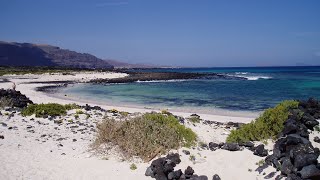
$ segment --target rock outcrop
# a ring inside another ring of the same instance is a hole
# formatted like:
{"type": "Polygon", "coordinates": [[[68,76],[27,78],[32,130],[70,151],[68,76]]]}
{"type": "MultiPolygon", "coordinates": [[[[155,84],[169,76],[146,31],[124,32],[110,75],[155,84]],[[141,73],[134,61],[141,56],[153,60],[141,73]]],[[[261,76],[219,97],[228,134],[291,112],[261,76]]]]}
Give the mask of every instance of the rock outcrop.
{"type": "MultiPolygon", "coordinates": [[[[315,119],[319,119],[320,109],[320,103],[316,100],[311,98],[307,101],[300,101],[299,104],[298,109],[294,109],[290,110],[290,114],[288,120],[284,124],[284,128],[279,138],[275,143],[272,155],[267,156],[265,160],[266,165],[271,165],[277,169],[281,171],[281,176],[285,176],[289,179],[320,179],[320,166],[317,160],[320,154],[320,149],[313,147],[312,143],[309,140],[309,131],[313,131],[315,126],[319,125],[319,122],[315,119]]],[[[276,179],[281,177],[279,175],[276,179]]]]}
{"type": "Polygon", "coordinates": [[[27,106],[29,104],[33,104],[33,102],[19,91],[11,90],[12,89],[7,90],[3,89],[0,89],[0,97],[1,101],[8,101],[5,104],[9,105],[11,107],[23,108],[27,106]]]}

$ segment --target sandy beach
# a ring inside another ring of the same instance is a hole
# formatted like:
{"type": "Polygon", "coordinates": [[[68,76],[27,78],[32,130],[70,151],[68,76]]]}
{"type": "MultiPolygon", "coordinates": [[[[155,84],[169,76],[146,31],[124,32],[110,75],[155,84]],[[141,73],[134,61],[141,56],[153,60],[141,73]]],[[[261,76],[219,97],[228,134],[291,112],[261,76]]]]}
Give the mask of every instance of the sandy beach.
{"type": "MultiPolygon", "coordinates": [[[[149,164],[138,159],[130,160],[124,160],[121,156],[114,152],[109,152],[97,153],[90,148],[94,140],[96,123],[101,122],[104,116],[113,117],[113,113],[106,113],[95,110],[86,111],[81,109],[91,116],[88,120],[81,114],[75,127],[75,123],[67,123],[68,119],[73,119],[76,110],[70,110],[67,115],[63,118],[66,122],[61,124],[55,123],[55,119],[28,117],[23,117],[18,113],[1,110],[0,120],[2,124],[0,127],[0,134],[4,136],[0,141],[0,157],[1,161],[0,170],[0,179],[111,179],[152,179],[144,175],[149,164]],[[130,166],[134,162],[138,168],[131,171],[130,166]]],[[[245,148],[241,151],[232,152],[220,149],[213,151],[207,148],[196,147],[191,149],[181,148],[171,152],[178,152],[182,162],[175,168],[184,170],[190,165],[198,175],[207,175],[210,180],[214,174],[218,174],[223,180],[246,179],[264,179],[265,175],[275,170],[270,167],[260,174],[255,171],[258,166],[258,162],[265,158],[253,155],[252,151],[245,148]],[[195,156],[195,160],[191,161],[190,156],[183,153],[182,150],[188,150],[191,154],[195,156]]],[[[85,72],[72,75],[53,74],[35,75],[10,75],[1,77],[9,81],[0,83],[0,88],[8,89],[12,87],[13,82],[17,85],[16,89],[29,98],[35,103],[58,103],[63,104],[76,103],[80,105],[84,105],[88,102],[81,101],[77,101],[75,97],[64,97],[51,95],[44,92],[35,91],[37,87],[52,85],[57,85],[52,81],[72,81],[78,83],[85,83],[92,79],[105,78],[114,78],[125,77],[126,73],[116,73],[112,72],[108,73],[85,72]]],[[[232,128],[223,125],[199,123],[199,124],[186,123],[185,126],[190,127],[193,131],[197,133],[199,141],[206,143],[212,142],[219,143],[225,141],[232,128]]],[[[236,116],[236,112],[229,116],[218,114],[198,114],[202,120],[226,123],[230,122],[249,123],[260,114],[243,114],[236,116]]],[[[119,106],[114,106],[106,104],[90,103],[91,106],[97,105],[107,110],[114,109],[121,111],[125,111],[133,114],[149,112],[159,110],[119,106]]],[[[193,112],[171,112],[175,115],[185,117],[189,117],[193,112]]],[[[266,146],[270,154],[274,143],[271,140],[266,146]]],[[[311,139],[320,133],[314,133],[310,135],[311,139]]],[[[313,142],[314,146],[320,148],[319,144],[313,142]]]]}

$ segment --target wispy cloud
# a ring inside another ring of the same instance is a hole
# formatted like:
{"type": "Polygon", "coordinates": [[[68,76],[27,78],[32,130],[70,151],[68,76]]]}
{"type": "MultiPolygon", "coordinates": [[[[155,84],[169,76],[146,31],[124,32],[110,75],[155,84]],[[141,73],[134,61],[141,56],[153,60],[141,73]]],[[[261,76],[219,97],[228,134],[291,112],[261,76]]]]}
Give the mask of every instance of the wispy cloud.
{"type": "Polygon", "coordinates": [[[117,6],[128,5],[129,3],[125,1],[111,1],[113,2],[109,1],[111,2],[103,2],[95,4],[96,7],[100,7],[100,8],[104,7],[113,6],[117,6]]]}

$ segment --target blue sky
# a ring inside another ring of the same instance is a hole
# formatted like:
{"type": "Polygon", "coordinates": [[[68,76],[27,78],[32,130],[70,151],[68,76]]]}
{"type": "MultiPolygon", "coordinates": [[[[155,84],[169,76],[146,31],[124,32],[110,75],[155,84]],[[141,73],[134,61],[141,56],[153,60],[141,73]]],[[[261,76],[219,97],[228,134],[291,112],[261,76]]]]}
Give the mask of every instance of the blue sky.
{"type": "Polygon", "coordinates": [[[52,1],[42,0],[0,0],[0,40],[9,41],[50,44],[77,51],[90,53],[100,58],[114,59],[132,63],[140,62],[164,65],[187,66],[266,66],[307,64],[308,65],[320,65],[320,1],[316,0],[211,0],[127,0],[56,0],[52,1]]]}

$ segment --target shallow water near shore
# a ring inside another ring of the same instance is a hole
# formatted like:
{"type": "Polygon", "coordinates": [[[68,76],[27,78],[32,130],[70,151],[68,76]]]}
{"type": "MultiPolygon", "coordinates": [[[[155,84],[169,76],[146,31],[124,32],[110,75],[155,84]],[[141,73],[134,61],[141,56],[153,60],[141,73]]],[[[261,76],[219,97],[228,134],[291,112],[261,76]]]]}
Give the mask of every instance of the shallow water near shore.
{"type": "Polygon", "coordinates": [[[189,109],[210,111],[216,109],[221,109],[241,111],[249,111],[258,112],[275,105],[283,100],[290,99],[306,99],[310,97],[320,98],[320,67],[273,67],[269,68],[220,68],[166,69],[155,69],[146,71],[167,72],[195,72],[200,73],[215,72],[230,76],[242,77],[246,80],[232,79],[209,79],[157,81],[140,82],[124,84],[109,84],[103,85],[99,84],[82,84],[74,85],[64,89],[61,89],[59,93],[69,95],[81,99],[85,99],[100,102],[107,102],[115,104],[121,104],[134,105],[148,107],[163,107],[183,110],[184,109],[189,109]]]}

